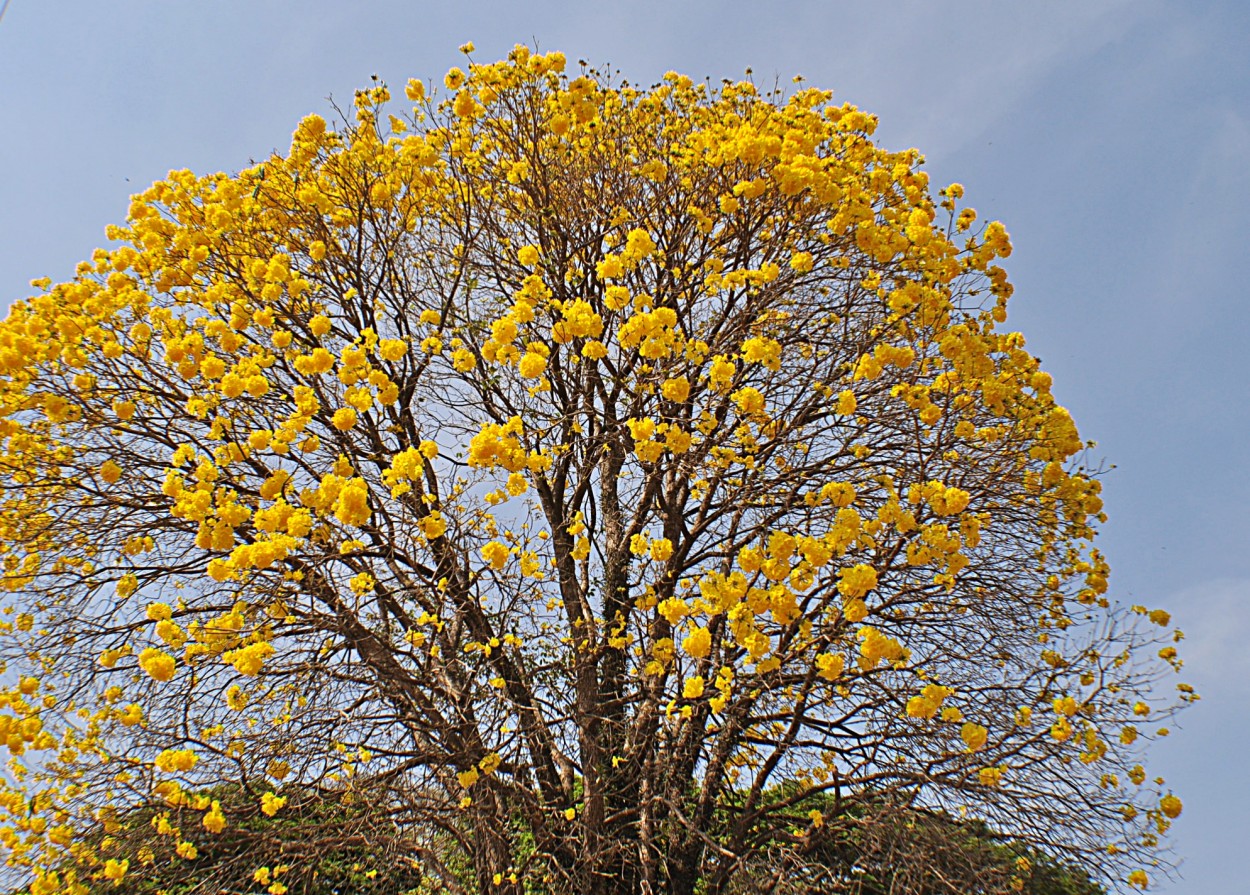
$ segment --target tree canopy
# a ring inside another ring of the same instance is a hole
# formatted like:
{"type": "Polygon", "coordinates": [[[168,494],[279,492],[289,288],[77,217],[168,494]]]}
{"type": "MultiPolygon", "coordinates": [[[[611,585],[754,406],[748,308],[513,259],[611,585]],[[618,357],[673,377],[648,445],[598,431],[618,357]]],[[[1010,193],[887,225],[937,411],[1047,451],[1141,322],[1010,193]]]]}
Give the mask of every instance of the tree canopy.
{"type": "MultiPolygon", "coordinates": [[[[749,81],[712,87],[672,73],[649,89],[518,46],[507,60],[449,71],[441,97],[414,79],[401,115],[384,84],[360,92],[337,126],[313,114],[298,125],[289,151],[233,175],[175,171],[143,193],[76,277],[14,304],[0,329],[0,537],[7,604],[0,645],[13,685],[0,695],[0,741],[13,757],[0,799],[0,841],[35,895],[87,892],[195,862],[204,839],[250,829],[247,878],[274,895],[288,887],[272,868],[303,860],[268,818],[322,803],[343,807],[353,823],[318,825],[325,853],[350,853],[362,826],[373,851],[416,859],[427,890],[466,893],[731,893],[767,868],[801,882],[834,828],[874,842],[926,812],[980,819],[1022,845],[1087,865],[1096,876],[1143,886],[1180,801],[1142,767],[1142,750],[1177,703],[1156,682],[1179,665],[1167,614],[1109,600],[1107,561],[1092,544],[1102,512],[1098,472],[1081,465],[1086,446],[1021,334],[1002,330],[1012,289],[998,260],[1012,252],[1006,229],[961,205],[961,185],[932,190],[918,151],[889,152],[872,142],[875,118],[816,89],[762,91],[749,81]]],[[[857,863],[818,891],[868,891],[857,863]]],[[[1028,860],[999,880],[1006,890],[1029,886],[1028,860]]]]}

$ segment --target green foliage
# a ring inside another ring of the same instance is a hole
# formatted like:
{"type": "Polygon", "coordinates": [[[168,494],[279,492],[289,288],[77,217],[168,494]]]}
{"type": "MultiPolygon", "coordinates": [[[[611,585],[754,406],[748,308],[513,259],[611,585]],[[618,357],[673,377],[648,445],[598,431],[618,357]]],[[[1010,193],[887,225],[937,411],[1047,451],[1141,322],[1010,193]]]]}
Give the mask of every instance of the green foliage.
{"type": "Polygon", "coordinates": [[[735,895],[764,891],[779,895],[817,895],[821,893],[847,893],[851,895],[891,895],[903,891],[915,895],[986,895],[1017,892],[1023,895],[1106,895],[1106,890],[1082,867],[1053,857],[1029,843],[1000,834],[982,820],[959,820],[942,811],[870,800],[844,803],[837,795],[826,792],[805,795],[790,785],[770,791],[767,802],[792,816],[791,836],[786,848],[764,853],[720,890],[715,879],[707,881],[706,892],[722,891],[735,895]]]}
{"type": "MultiPolygon", "coordinates": [[[[453,891],[479,893],[472,868],[452,858],[443,867],[450,879],[442,881],[411,855],[418,853],[454,855],[449,832],[402,830],[374,805],[357,800],[349,804],[322,790],[287,791],[291,802],[273,818],[253,809],[257,799],[239,787],[218,787],[197,795],[219,800],[237,823],[212,836],[198,823],[201,812],[146,805],[118,819],[108,842],[93,843],[102,853],[135,854],[147,846],[154,858],[140,873],[129,873],[112,891],[120,895],[196,895],[212,892],[262,893],[278,882],[287,889],[276,891],[314,895],[425,895],[453,891]],[[182,839],[195,845],[198,854],[192,861],[177,857],[153,831],[162,816],[182,829],[182,839]],[[256,880],[255,848],[290,856],[286,864],[268,866],[269,876],[256,880]]],[[[793,816],[786,848],[751,861],[729,880],[705,879],[699,888],[700,895],[745,895],[760,891],[783,895],[834,893],[885,895],[903,891],[916,895],[983,895],[1017,892],[1021,895],[1106,895],[1106,890],[1079,866],[1057,859],[1020,840],[1003,837],[981,820],[959,821],[940,811],[863,801],[845,803],[829,792],[803,795],[794,787],[779,787],[767,793],[766,804],[793,816]]],[[[533,836],[518,813],[513,822],[520,867],[534,851],[533,836]]],[[[532,874],[521,880],[525,895],[548,895],[549,887],[532,874]]],[[[733,828],[728,816],[722,818],[722,832],[733,828]]]]}
{"type": "Polygon", "coordinates": [[[419,863],[396,848],[400,830],[382,812],[358,799],[348,802],[331,793],[310,788],[285,791],[290,802],[272,818],[256,809],[257,798],[240,786],[220,786],[196,795],[219,801],[233,822],[215,835],[201,825],[202,812],[190,808],[148,804],[136,808],[116,820],[109,833],[93,843],[102,856],[151,854],[151,862],[134,869],[109,890],[119,895],[206,895],[210,893],[297,893],[307,895],[420,895],[441,890],[430,884],[419,863]],[[162,818],[180,831],[180,839],[195,846],[196,856],[189,860],[174,853],[167,838],[155,832],[162,818]],[[281,862],[273,861],[257,879],[256,852],[282,856],[281,862]]]}

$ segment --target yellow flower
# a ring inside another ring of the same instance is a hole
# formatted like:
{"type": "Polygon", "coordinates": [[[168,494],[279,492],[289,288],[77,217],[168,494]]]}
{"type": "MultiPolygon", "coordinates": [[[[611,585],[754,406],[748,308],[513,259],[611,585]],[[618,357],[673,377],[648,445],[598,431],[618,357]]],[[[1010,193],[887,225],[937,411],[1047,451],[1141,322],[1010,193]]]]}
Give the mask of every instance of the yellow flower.
{"type": "Polygon", "coordinates": [[[781,345],[774,340],[760,337],[753,337],[743,342],[741,351],[743,359],[749,363],[760,364],[771,370],[776,370],[780,368],[781,345]]]}
{"type": "Polygon", "coordinates": [[[764,410],[765,402],[763,394],[756,388],[749,386],[737,391],[731,396],[743,414],[757,414],[764,410]]]}
{"type": "Polygon", "coordinates": [[[822,653],[816,657],[816,665],[819,676],[828,681],[836,681],[842,674],[845,667],[845,658],[839,654],[822,653]]]}
{"type": "Polygon", "coordinates": [[[270,791],[264,793],[261,798],[261,809],[263,813],[270,817],[275,816],[286,804],[288,800],[285,796],[281,797],[277,796],[274,792],[270,791]]]}
{"type": "Polygon", "coordinates": [[[713,360],[708,374],[711,387],[718,392],[726,391],[731,384],[736,372],[736,367],[732,362],[722,355],[718,355],[713,360]]]}
{"type": "Polygon", "coordinates": [[[394,362],[403,358],[407,352],[407,346],[404,341],[397,339],[382,339],[378,345],[378,354],[383,360],[394,362]]]}
{"type": "Polygon", "coordinates": [[[619,256],[609,255],[596,264],[596,273],[601,280],[608,280],[621,277],[624,273],[624,267],[619,256]]]}
{"type": "Polygon", "coordinates": [[[502,569],[506,562],[510,552],[506,546],[496,541],[492,541],[481,548],[481,554],[484,560],[489,564],[491,568],[497,570],[502,569]]]}
{"type": "Polygon", "coordinates": [[[275,651],[272,644],[261,642],[224,653],[222,658],[229,663],[241,674],[248,676],[256,676],[261,670],[264,663],[275,651]]]}
{"type": "Polygon", "coordinates": [[[908,716],[921,719],[930,719],[936,716],[939,706],[932,701],[921,695],[910,697],[906,705],[906,712],[908,716]]]}
{"type": "Polygon", "coordinates": [[[877,587],[878,577],[876,570],[870,565],[861,563],[851,567],[839,569],[838,574],[838,590],[845,598],[862,598],[877,587]]]}
{"type": "Polygon", "coordinates": [[[481,772],[486,775],[492,774],[502,763],[502,757],[496,752],[491,752],[478,762],[478,767],[481,772]]]}
{"type": "Polygon", "coordinates": [[[337,430],[346,431],[354,427],[357,421],[357,411],[349,406],[337,409],[332,418],[332,423],[337,430]]]}
{"type": "Polygon", "coordinates": [[[443,536],[446,531],[447,527],[446,521],[439,511],[434,511],[422,518],[418,523],[423,533],[427,539],[433,540],[443,536]]]}
{"type": "Polygon", "coordinates": [[[533,245],[526,245],[519,250],[517,255],[518,261],[521,265],[531,269],[538,265],[540,255],[538,247],[533,245]]]}
{"type": "Polygon", "coordinates": [[[1077,702],[1070,696],[1058,697],[1053,701],[1052,706],[1055,713],[1068,717],[1074,716],[1078,710],[1077,702]]]}
{"type": "Polygon", "coordinates": [[[527,352],[521,359],[518,366],[518,371],[523,378],[536,378],[542,375],[546,368],[547,364],[547,359],[541,355],[533,352],[527,352]]]}
{"type": "Polygon", "coordinates": [[[679,623],[689,612],[690,606],[683,600],[676,597],[670,597],[660,602],[657,607],[658,611],[670,624],[675,625],[679,623]]]}
{"type": "Polygon", "coordinates": [[[197,762],[198,758],[194,751],[187,749],[180,749],[176,750],[166,749],[159,754],[155,762],[157,768],[167,773],[182,772],[191,770],[197,762]]]}
{"type": "Polygon", "coordinates": [[[995,787],[1000,786],[1004,771],[1002,767],[987,767],[978,770],[978,781],[982,786],[989,787],[995,787]]]}
{"type": "Polygon", "coordinates": [[[506,489],[510,496],[519,496],[525,493],[529,488],[528,482],[523,473],[519,472],[515,472],[510,474],[506,482],[506,489]]]}
{"type": "Polygon", "coordinates": [[[962,726],[960,734],[969,752],[976,752],[982,750],[986,745],[988,738],[988,730],[984,727],[973,722],[967,722],[962,726]]]}
{"type": "Polygon", "coordinates": [[[869,612],[866,602],[858,598],[844,599],[842,609],[843,616],[848,622],[855,623],[862,621],[868,616],[869,612]]]}
{"type": "Polygon", "coordinates": [[[1051,725],[1050,732],[1052,738],[1059,742],[1065,742],[1070,739],[1074,731],[1072,725],[1066,717],[1062,716],[1051,725]]]}
{"type": "Polygon", "coordinates": [[[682,641],[682,648],[686,653],[694,658],[704,658],[710,653],[712,640],[709,629],[696,625],[682,641]]]}
{"type": "Polygon", "coordinates": [[[665,562],[672,557],[674,549],[672,542],[667,538],[663,538],[650,541],[649,547],[650,555],[653,560],[659,562],[665,562]]]}
{"type": "Polygon", "coordinates": [[[144,649],[139,655],[139,665],[147,674],[155,680],[163,682],[171,680],[176,670],[176,663],[173,657],[158,648],[149,647],[144,649]]]}
{"type": "Polygon", "coordinates": [[[471,351],[462,348],[453,352],[452,357],[453,368],[460,372],[467,372],[473,369],[476,365],[476,358],[471,351]]]}
{"type": "Polygon", "coordinates": [[[685,376],[668,379],[664,382],[661,388],[661,391],[665,399],[678,403],[683,403],[687,399],[690,389],[690,385],[689,381],[685,376]]]}
{"type": "Polygon", "coordinates": [[[625,308],[628,304],[630,300],[630,295],[629,291],[626,287],[618,285],[613,285],[607,287],[604,291],[604,303],[610,310],[619,311],[625,308]]]}
{"type": "Polygon", "coordinates": [[[309,327],[314,336],[319,337],[326,335],[330,330],[332,325],[330,319],[323,314],[319,314],[310,319],[309,323],[309,327]]]}
{"type": "Polygon", "coordinates": [[[218,834],[222,832],[227,824],[219,801],[213,799],[210,810],[204,816],[202,820],[202,824],[205,829],[212,833],[218,834]]]}

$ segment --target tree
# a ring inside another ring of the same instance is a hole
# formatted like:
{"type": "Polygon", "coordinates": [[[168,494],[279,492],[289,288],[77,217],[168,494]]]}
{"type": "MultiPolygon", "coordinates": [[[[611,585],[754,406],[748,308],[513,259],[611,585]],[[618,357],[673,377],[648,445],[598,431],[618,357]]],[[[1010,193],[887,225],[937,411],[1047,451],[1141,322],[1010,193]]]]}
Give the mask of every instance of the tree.
{"type": "Polygon", "coordinates": [[[996,260],[1011,253],[1002,224],[978,225],[957,184],[932,195],[918,152],[889,153],[870,140],[876,119],[817,90],[762,93],[748,81],[712,89],[675,74],[647,90],[519,48],[504,62],[449,71],[442,102],[411,81],[409,117],[388,116],[385,85],[362,91],[337,131],[316,115],[299,123],[290,151],[235,175],[176,172],[134,199],[127,220],[73,279],[15,304],[0,331],[4,585],[12,596],[4,652],[21,680],[6,693],[2,732],[15,761],[0,837],[39,895],[138,874],[155,854],[112,855],[108,829],[146,804],[176,853],[180,838],[161,813],[195,811],[210,834],[240,825],[240,809],[203,793],[234,783],[279,815],[287,792],[367,802],[399,844],[428,833],[439,843],[417,857],[450,892],[725,893],[759,857],[799,867],[827,824],[909,810],[978,816],[1019,841],[1137,883],[1181,802],[1144,776],[1139,752],[1174,703],[1150,688],[1177,660],[1164,614],[1109,601],[1105,558],[1091,544],[1101,512],[1098,476],[1078,463],[1085,446],[1020,334],[999,332],[1011,288],[996,260]],[[803,806],[824,793],[833,815],[803,806]]]}

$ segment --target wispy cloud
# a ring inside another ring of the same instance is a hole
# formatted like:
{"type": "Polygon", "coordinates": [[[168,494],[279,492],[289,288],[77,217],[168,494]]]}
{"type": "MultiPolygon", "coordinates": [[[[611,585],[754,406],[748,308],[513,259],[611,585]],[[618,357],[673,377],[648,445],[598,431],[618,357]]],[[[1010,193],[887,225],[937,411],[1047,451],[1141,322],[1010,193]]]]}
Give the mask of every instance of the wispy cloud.
{"type": "Polygon", "coordinates": [[[1185,660],[1185,676],[1202,691],[1207,688],[1209,698],[1220,700],[1250,695],[1250,650],[1245,646],[1250,640],[1250,578],[1217,578],[1186,588],[1172,595],[1165,603],[1173,612],[1176,623],[1187,633],[1181,654],[1185,660]]]}
{"type": "Polygon", "coordinates": [[[1159,3],[1128,0],[1013,5],[983,0],[962,4],[956,16],[949,5],[919,2],[835,6],[827,18],[836,28],[808,28],[795,56],[820,59],[823,74],[835,74],[831,85],[882,116],[892,135],[914,135],[931,159],[938,159],[979,138],[993,123],[1014,110],[1051,76],[1121,37],[1159,8],[1159,3]]]}

